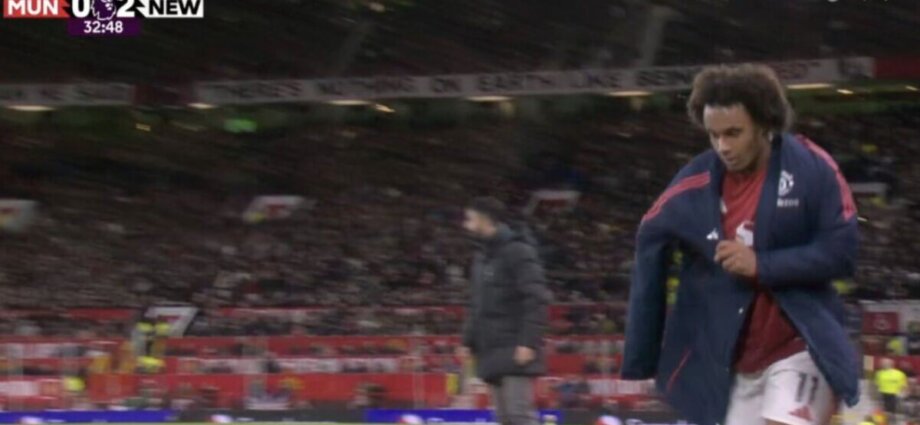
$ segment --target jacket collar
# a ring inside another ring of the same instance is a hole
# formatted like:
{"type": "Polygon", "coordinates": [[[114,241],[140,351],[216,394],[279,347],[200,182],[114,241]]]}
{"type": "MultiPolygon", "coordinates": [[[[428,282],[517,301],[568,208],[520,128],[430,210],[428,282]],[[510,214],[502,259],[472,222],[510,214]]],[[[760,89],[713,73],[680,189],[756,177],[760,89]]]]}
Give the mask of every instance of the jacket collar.
{"type": "Polygon", "coordinates": [[[496,233],[490,238],[486,242],[486,246],[491,249],[501,246],[514,237],[514,233],[507,224],[501,223],[498,227],[496,233]]]}
{"type": "Polygon", "coordinates": [[[772,142],[771,155],[756,214],[755,221],[755,227],[754,250],[759,251],[766,250],[773,245],[771,228],[773,228],[773,217],[777,207],[778,190],[778,186],[783,165],[782,162],[782,148],[787,137],[792,137],[790,135],[782,133],[776,136],[772,142]]]}

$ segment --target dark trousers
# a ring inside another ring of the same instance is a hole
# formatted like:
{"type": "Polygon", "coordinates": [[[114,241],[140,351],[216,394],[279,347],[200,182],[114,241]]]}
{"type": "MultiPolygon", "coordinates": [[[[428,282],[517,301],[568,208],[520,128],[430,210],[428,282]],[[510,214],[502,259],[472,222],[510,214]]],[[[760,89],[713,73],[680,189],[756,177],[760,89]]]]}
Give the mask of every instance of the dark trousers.
{"type": "Polygon", "coordinates": [[[885,412],[892,414],[897,413],[898,407],[898,399],[897,395],[893,394],[882,394],[883,406],[885,412]]]}
{"type": "Polygon", "coordinates": [[[502,425],[539,425],[538,417],[534,401],[534,378],[526,377],[509,376],[501,378],[500,382],[491,386],[493,401],[496,407],[496,420],[502,425]]]}

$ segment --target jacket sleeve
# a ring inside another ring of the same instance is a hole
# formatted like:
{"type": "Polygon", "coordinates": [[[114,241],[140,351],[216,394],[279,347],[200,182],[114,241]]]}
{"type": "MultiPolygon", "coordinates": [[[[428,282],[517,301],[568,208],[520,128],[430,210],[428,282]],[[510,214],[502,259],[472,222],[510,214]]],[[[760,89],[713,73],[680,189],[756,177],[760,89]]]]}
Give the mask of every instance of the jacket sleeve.
{"type": "Polygon", "coordinates": [[[638,237],[630,291],[623,362],[621,376],[625,379],[649,379],[655,376],[659,358],[666,313],[666,293],[665,280],[667,275],[666,264],[668,256],[668,240],[660,235],[644,232],[653,230],[641,225],[638,237]]]}
{"type": "Polygon", "coordinates": [[[531,245],[521,244],[512,251],[511,262],[515,285],[519,293],[523,298],[523,314],[518,335],[518,345],[538,349],[542,344],[542,340],[548,323],[548,306],[551,298],[546,285],[543,267],[540,262],[535,249],[531,245]]]}
{"type": "Polygon", "coordinates": [[[818,161],[820,165],[817,169],[816,184],[810,191],[816,202],[812,213],[816,215],[817,230],[811,241],[804,245],[757,252],[757,269],[759,282],[769,287],[777,287],[800,284],[824,284],[832,279],[850,276],[854,273],[858,246],[858,230],[855,205],[848,185],[833,163],[818,161]]]}
{"type": "Polygon", "coordinates": [[[666,281],[673,237],[671,229],[690,224],[691,216],[678,210],[673,199],[684,191],[708,185],[710,181],[710,174],[688,166],[679,172],[641,220],[637,233],[635,258],[632,270],[623,361],[621,376],[625,379],[648,379],[656,376],[666,316],[666,281]]]}

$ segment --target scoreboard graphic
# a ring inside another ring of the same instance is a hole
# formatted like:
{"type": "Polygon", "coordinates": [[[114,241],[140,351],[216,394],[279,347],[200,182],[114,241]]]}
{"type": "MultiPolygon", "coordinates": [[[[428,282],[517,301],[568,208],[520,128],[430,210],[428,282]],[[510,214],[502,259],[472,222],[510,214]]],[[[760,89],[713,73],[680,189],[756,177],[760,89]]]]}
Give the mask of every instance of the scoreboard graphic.
{"type": "Polygon", "coordinates": [[[146,19],[200,19],[204,17],[204,0],[3,0],[3,19],[66,19],[68,33],[75,36],[134,36],[140,34],[141,20],[146,19]]]}

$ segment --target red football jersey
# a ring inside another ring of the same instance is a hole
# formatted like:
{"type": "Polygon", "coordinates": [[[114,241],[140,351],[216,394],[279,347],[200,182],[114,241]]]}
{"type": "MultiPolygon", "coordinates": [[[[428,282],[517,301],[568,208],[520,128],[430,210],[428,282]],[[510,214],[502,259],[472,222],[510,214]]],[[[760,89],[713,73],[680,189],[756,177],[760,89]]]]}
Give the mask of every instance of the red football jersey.
{"type": "MultiPolygon", "coordinates": [[[[755,298],[749,309],[748,314],[737,344],[735,370],[741,373],[752,373],[760,371],[780,360],[805,349],[806,344],[768,291],[761,287],[755,279],[751,283],[757,292],[755,298]]],[[[755,216],[766,175],[766,168],[753,173],[726,173],[722,185],[722,223],[727,239],[741,241],[752,248],[754,242],[755,216]]]]}

